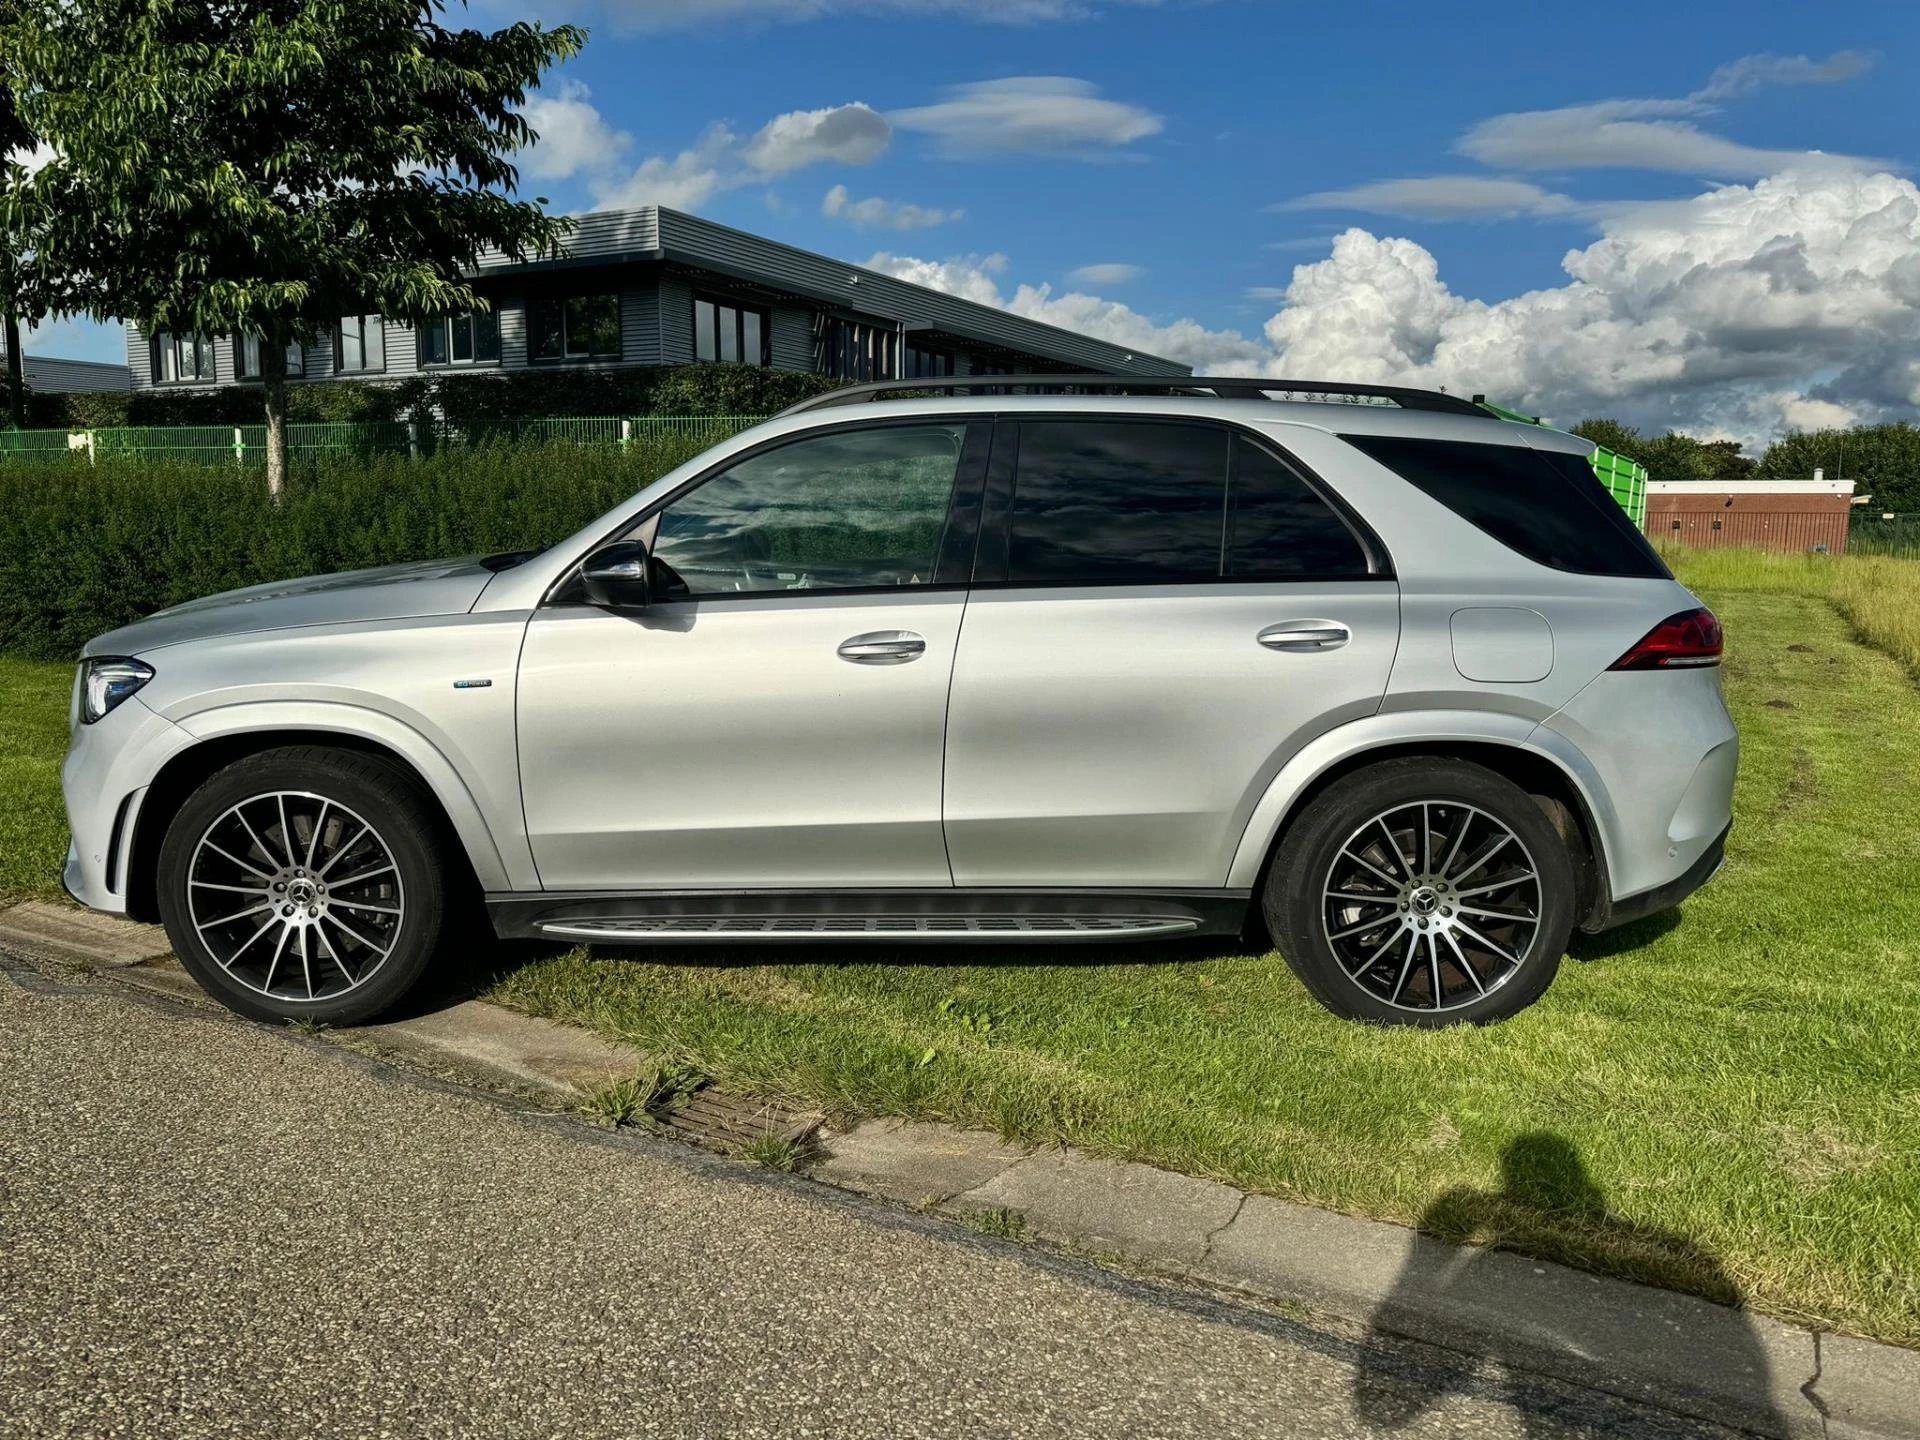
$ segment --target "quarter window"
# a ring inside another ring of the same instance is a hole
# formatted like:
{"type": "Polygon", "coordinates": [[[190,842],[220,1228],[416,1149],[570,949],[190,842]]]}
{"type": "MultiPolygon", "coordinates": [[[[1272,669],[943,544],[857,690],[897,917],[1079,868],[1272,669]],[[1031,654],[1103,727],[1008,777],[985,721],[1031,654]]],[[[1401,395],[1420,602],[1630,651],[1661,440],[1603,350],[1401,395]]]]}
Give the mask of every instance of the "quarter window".
{"type": "MultiPolygon", "coordinates": [[[[239,379],[258,379],[264,375],[261,363],[261,340],[259,336],[249,335],[240,338],[235,344],[235,372],[239,379]]],[[[286,376],[295,377],[304,375],[304,349],[297,341],[286,346],[286,376]]]]}
{"type": "Polygon", "coordinates": [[[819,434],[742,461],[673,502],[660,516],[651,546],[660,592],[668,598],[790,591],[918,587],[932,583],[965,436],[965,425],[912,425],[819,434]]]}
{"type": "Polygon", "coordinates": [[[153,338],[153,372],[159,383],[181,383],[210,382],[216,379],[214,345],[210,338],[160,331],[153,338]]]}
{"type": "Polygon", "coordinates": [[[337,373],[361,373],[385,370],[385,339],[383,318],[378,314],[342,317],[336,330],[335,369],[337,373]]]}
{"type": "Polygon", "coordinates": [[[541,361],[617,359],[621,356],[620,310],[618,296],[610,293],[543,299],[530,303],[528,314],[530,358],[541,361]]]}
{"type": "Polygon", "coordinates": [[[766,312],[727,301],[697,297],[694,303],[695,357],[697,362],[740,363],[761,366],[771,363],[768,353],[769,327],[766,312]]]}
{"type": "Polygon", "coordinates": [[[462,365],[495,363],[501,360],[498,315],[490,310],[470,312],[438,317],[421,323],[416,328],[419,350],[419,363],[424,366],[462,365]]]}

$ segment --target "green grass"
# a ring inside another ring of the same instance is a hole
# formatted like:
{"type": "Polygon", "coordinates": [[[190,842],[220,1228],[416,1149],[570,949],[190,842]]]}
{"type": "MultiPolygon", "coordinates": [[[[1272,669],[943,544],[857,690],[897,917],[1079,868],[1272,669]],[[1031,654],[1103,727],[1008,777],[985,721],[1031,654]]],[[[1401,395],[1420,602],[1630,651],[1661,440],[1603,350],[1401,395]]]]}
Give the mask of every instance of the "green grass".
{"type": "Polygon", "coordinates": [[[60,764],[66,745],[69,701],[75,672],[73,666],[0,658],[0,905],[60,893],[59,878],[68,840],[60,789],[60,764]]]}
{"type": "Polygon", "coordinates": [[[1484,1030],[1382,1031],[1338,1022],[1311,1003],[1278,955],[1183,949],[1010,951],[985,964],[973,953],[852,950],[811,964],[769,963],[776,951],[679,951],[660,964],[578,950],[502,978],[494,997],[529,1011],[584,1023],[696,1064],[726,1084],[845,1112],[925,1117],[1141,1160],[1352,1213],[1414,1222],[1614,1273],[1749,1302],[1794,1318],[1920,1345],[1920,826],[1920,693],[1895,661],[1864,646],[1824,597],[1710,589],[1731,634],[1725,682],[1746,743],[1729,868],[1677,915],[1579,944],[1547,998],[1513,1022],[1484,1030]],[[1546,1156],[1565,1173],[1502,1185],[1502,1155],[1546,1156]]]}

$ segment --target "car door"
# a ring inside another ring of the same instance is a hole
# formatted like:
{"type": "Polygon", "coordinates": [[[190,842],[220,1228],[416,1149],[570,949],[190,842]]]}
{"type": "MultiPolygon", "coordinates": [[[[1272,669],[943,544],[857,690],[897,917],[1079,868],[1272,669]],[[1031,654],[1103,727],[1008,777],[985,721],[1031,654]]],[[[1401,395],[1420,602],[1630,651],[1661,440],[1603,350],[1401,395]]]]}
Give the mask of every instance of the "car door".
{"type": "Polygon", "coordinates": [[[1144,418],[1061,416],[1003,422],[996,433],[978,567],[957,656],[948,720],[944,829],[958,886],[1222,887],[1254,803],[1285,759],[1318,733],[1379,708],[1399,637],[1398,592],[1382,553],[1271,443],[1222,425],[1144,418]]]}
{"type": "Polygon", "coordinates": [[[518,674],[518,735],[526,824],[542,883],[548,890],[610,890],[950,886],[940,815],[944,719],[990,425],[923,421],[841,425],[754,451],[676,495],[626,531],[651,545],[653,603],[628,611],[597,608],[566,586],[529,623],[518,674]]]}

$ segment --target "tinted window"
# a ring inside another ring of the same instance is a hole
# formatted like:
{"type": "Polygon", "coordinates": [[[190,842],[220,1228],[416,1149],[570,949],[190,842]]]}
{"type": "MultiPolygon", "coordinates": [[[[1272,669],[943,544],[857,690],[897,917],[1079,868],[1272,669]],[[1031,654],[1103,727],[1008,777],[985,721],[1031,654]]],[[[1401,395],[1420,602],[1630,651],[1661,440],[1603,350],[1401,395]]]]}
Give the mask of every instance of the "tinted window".
{"type": "Polygon", "coordinates": [[[931,585],[965,435],[965,425],[916,425],[818,435],[742,461],[672,503],[663,513],[652,543],[665,594],[690,595],[931,585]]]}
{"type": "Polygon", "coordinates": [[[1009,581],[1016,584],[1142,584],[1219,579],[1229,435],[1222,429],[1174,424],[1088,421],[1027,421],[1020,424],[1018,461],[1009,535],[1009,581]]]}
{"type": "Polygon", "coordinates": [[[1623,510],[1603,487],[1584,458],[1520,446],[1350,434],[1346,440],[1505,545],[1538,563],[1576,573],[1643,578],[1668,578],[1669,572],[1623,510]]]}
{"type": "Polygon", "coordinates": [[[1332,509],[1285,462],[1242,437],[1235,437],[1227,519],[1226,576],[1238,580],[1293,580],[1307,578],[1367,578],[1370,572],[1367,555],[1358,540],[1332,509]]]}

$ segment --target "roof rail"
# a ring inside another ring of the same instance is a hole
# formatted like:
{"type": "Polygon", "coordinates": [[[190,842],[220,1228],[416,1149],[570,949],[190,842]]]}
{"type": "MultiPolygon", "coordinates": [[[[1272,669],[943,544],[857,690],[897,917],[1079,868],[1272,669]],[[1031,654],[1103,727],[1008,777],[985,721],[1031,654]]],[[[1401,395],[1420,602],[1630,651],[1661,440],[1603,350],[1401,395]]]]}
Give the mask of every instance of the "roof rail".
{"type": "Polygon", "coordinates": [[[1489,411],[1461,397],[1438,391],[1383,385],[1262,378],[1233,378],[1206,376],[1125,376],[1094,374],[1028,374],[906,379],[854,384],[812,397],[779,412],[783,416],[879,400],[891,394],[1041,387],[1052,389],[1067,387],[1075,391],[1099,390],[1123,394],[1162,394],[1239,399],[1272,399],[1277,395],[1306,395],[1389,400],[1402,409],[1489,417],[1489,411]]]}

